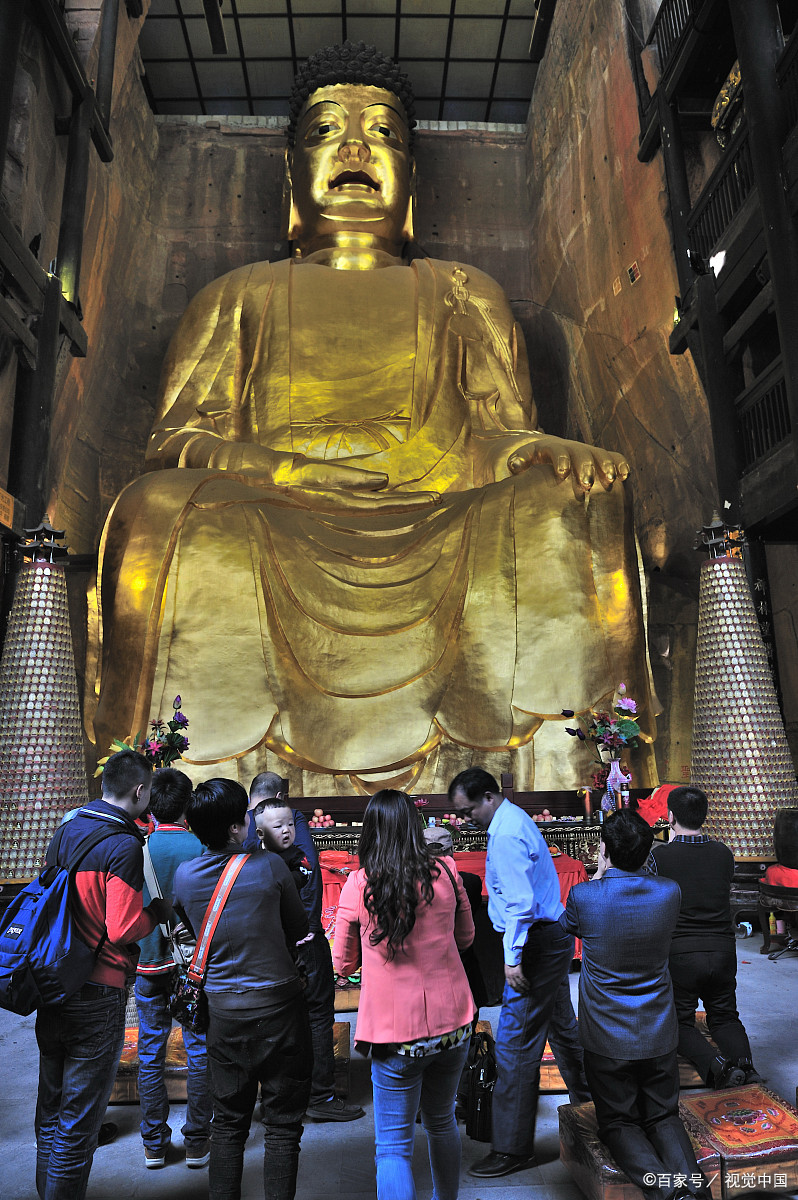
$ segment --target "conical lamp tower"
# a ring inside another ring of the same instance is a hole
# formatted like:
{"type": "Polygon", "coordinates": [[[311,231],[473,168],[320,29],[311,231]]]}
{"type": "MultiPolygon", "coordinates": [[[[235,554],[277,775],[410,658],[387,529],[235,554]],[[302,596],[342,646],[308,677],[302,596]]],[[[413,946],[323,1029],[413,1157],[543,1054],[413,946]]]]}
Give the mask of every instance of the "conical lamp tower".
{"type": "Polygon", "coordinates": [[[41,868],[46,848],[65,811],[88,801],[77,683],[64,569],[56,561],[67,554],[57,541],[65,535],[45,523],[27,532],[29,541],[21,549],[27,560],[21,568],[0,664],[0,879],[9,880],[32,878],[41,868]]]}
{"type": "Polygon", "coordinates": [[[716,515],[698,536],[710,555],[701,568],[691,772],[692,783],[706,792],[710,805],[705,832],[724,841],[739,859],[774,858],[772,835],[775,813],[779,808],[798,804],[798,786],[742,556],[743,531],[725,526],[716,515]]]}

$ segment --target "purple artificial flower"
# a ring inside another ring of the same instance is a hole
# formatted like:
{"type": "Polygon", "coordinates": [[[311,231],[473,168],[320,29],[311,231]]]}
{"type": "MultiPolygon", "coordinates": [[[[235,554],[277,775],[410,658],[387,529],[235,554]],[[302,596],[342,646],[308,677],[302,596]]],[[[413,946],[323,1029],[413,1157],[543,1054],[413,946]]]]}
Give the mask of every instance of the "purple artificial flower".
{"type": "MultiPolygon", "coordinates": [[[[565,727],[565,732],[572,736],[580,736],[581,730],[569,727],[565,727]]],[[[584,737],[584,734],[581,735],[584,737]]]]}
{"type": "Polygon", "coordinates": [[[182,700],[180,695],[175,697],[173,704],[173,710],[179,710],[182,706],[182,700]]]}
{"type": "Polygon", "coordinates": [[[186,728],[190,724],[188,720],[182,712],[176,711],[170,725],[181,728],[186,728]]]}
{"type": "Polygon", "coordinates": [[[633,699],[625,697],[620,697],[617,703],[616,708],[631,714],[636,714],[637,709],[636,707],[636,703],[633,699]]]}
{"type": "Polygon", "coordinates": [[[561,711],[561,715],[567,718],[570,718],[574,716],[574,710],[569,710],[563,709],[561,711]]]}
{"type": "Polygon", "coordinates": [[[189,748],[189,742],[187,738],[181,736],[179,744],[179,749],[181,753],[189,748]]]}
{"type": "Polygon", "coordinates": [[[584,741],[586,740],[586,736],[582,729],[578,728],[575,732],[579,740],[584,741]]]}

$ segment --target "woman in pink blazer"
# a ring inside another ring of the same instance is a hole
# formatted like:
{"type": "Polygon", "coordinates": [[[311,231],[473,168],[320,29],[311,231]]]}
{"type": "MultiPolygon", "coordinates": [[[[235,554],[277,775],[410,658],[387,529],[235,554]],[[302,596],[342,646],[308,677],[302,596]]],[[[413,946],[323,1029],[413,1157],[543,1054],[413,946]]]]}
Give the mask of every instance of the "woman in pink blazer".
{"type": "Polygon", "coordinates": [[[420,818],[411,800],[402,791],[377,791],[366,808],[359,847],[360,869],[348,877],[341,894],[336,921],[333,958],[336,971],[346,976],[362,964],[362,981],[355,1042],[364,1051],[371,1045],[378,1200],[415,1200],[412,1170],[415,1117],[420,1105],[422,1123],[427,1135],[434,1200],[457,1200],[461,1147],[454,1111],[455,1098],[476,1011],[459,953],[473,942],[474,926],[469,903],[452,858],[437,860],[426,850],[420,818]]]}

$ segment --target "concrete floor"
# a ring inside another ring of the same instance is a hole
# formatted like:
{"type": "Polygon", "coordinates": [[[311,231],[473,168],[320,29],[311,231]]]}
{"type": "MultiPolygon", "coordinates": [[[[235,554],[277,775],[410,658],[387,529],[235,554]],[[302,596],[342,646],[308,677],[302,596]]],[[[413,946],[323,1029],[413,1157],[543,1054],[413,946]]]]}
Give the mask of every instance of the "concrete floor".
{"type": "MultiPolygon", "coordinates": [[[[758,1069],[778,1093],[794,1103],[798,1081],[798,1045],[796,1041],[796,996],[798,992],[798,955],[788,955],[774,964],[759,954],[760,935],[737,943],[739,964],[738,998],[741,1015],[748,1031],[758,1069]]],[[[0,1200],[36,1200],[34,1181],[35,1151],[33,1125],[37,1080],[37,1058],[33,1017],[19,1018],[0,1010],[0,1200]]],[[[296,1200],[327,1200],[331,1197],[374,1197],[373,1126],[368,1063],[353,1054],[351,1098],[367,1108],[366,1118],[348,1125],[308,1124],[303,1138],[296,1200]]],[[[173,1109],[174,1160],[160,1171],[144,1169],[136,1106],[113,1106],[107,1116],[121,1128],[117,1142],[96,1151],[87,1200],[150,1198],[154,1200],[200,1200],[207,1195],[207,1171],[187,1171],[182,1161],[181,1110],[173,1109]]],[[[557,1108],[567,1097],[542,1096],[535,1143],[540,1166],[504,1179],[477,1181],[466,1175],[467,1167],[487,1153],[489,1147],[463,1136],[461,1200],[579,1200],[580,1194],[558,1159],[557,1108]]],[[[263,1146],[254,1130],[246,1150],[242,1198],[252,1200],[262,1197],[263,1146]]],[[[432,1194],[424,1136],[418,1131],[414,1164],[419,1200],[427,1200],[432,1194]]],[[[498,1009],[482,1012],[496,1027],[498,1009]]],[[[570,978],[576,996],[578,975],[570,978]]]]}

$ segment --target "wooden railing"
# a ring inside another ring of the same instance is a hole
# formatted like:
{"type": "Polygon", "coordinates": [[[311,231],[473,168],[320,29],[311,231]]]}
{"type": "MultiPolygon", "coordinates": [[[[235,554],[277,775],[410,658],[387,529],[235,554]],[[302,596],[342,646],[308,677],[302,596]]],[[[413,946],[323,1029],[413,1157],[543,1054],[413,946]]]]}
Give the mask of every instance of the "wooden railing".
{"type": "Polygon", "coordinates": [[[791,426],[782,358],[778,357],[734,402],[737,412],[743,470],[749,469],[770,455],[791,433],[791,426]]]}
{"type": "Polygon", "coordinates": [[[687,225],[691,248],[704,259],[708,258],[735,216],[743,206],[755,183],[747,126],[744,121],[731,142],[722,159],[710,176],[688,218],[687,225]]]}
{"type": "Polygon", "coordinates": [[[696,0],[663,0],[649,36],[649,41],[656,45],[659,56],[661,69],[664,73],[682,37],[690,22],[696,7],[696,0]]]}

